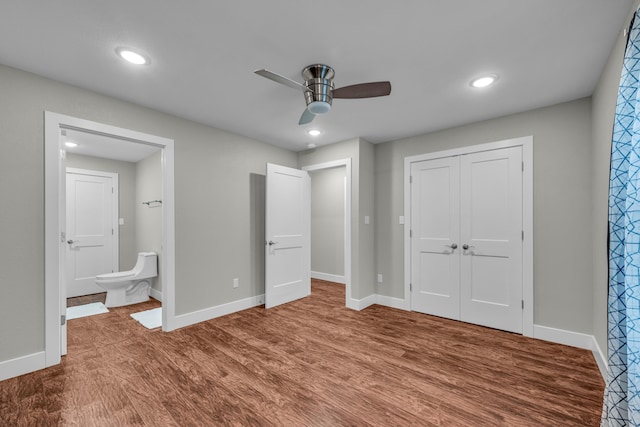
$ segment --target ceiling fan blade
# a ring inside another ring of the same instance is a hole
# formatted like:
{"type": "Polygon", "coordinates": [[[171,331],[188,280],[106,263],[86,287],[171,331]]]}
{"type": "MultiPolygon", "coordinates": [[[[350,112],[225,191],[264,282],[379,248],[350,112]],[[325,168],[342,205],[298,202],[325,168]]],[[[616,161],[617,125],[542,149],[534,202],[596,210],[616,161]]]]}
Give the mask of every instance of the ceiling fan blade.
{"type": "Polygon", "coordinates": [[[352,99],[377,97],[390,95],[391,89],[391,84],[387,81],[382,82],[374,82],[358,84],[343,87],[333,90],[333,98],[352,99]]]}
{"type": "Polygon", "coordinates": [[[299,125],[302,125],[307,124],[312,122],[316,115],[307,109],[305,109],[299,121],[299,125]]]}
{"type": "Polygon", "coordinates": [[[304,85],[281,75],[277,74],[265,69],[254,70],[254,73],[271,80],[289,87],[298,90],[308,91],[311,90],[304,85]]]}

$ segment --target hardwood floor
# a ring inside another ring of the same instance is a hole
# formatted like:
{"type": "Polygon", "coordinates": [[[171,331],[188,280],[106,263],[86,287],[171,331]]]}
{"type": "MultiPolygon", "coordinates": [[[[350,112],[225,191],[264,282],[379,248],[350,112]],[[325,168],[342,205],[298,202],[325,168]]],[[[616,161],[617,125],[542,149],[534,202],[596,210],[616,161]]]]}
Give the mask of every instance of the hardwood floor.
{"type": "Polygon", "coordinates": [[[82,305],[98,302],[105,303],[106,297],[106,292],[101,293],[93,294],[90,295],[67,298],[67,307],[70,307],[82,305]]]}
{"type": "Polygon", "coordinates": [[[598,426],[604,385],[591,352],[445,319],[378,306],[358,312],[344,308],[344,286],[315,280],[311,297],[268,310],[258,307],[168,333],[143,328],[128,315],[160,305],[157,301],[111,309],[110,313],[68,321],[68,353],[61,365],[0,382],[0,426],[70,425],[95,426],[428,426],[598,426]]]}

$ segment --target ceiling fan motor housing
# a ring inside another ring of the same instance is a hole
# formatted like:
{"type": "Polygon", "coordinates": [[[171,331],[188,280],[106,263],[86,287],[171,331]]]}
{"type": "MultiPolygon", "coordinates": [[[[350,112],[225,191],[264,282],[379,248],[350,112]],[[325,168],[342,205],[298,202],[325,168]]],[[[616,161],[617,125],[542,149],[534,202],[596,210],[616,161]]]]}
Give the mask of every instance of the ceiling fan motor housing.
{"type": "Polygon", "coordinates": [[[322,114],[328,112],[331,108],[333,97],[334,84],[332,79],[335,75],[334,71],[331,67],[321,64],[315,64],[307,67],[302,71],[302,75],[305,80],[305,85],[309,90],[304,92],[306,104],[309,111],[315,114],[322,114]]]}

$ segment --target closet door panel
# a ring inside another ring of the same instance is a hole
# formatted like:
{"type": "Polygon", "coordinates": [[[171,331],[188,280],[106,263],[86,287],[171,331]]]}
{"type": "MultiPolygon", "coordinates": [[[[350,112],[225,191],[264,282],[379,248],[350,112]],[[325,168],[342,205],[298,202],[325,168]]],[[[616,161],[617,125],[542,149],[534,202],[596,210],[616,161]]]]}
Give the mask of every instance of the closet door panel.
{"type": "Polygon", "coordinates": [[[460,286],[461,320],[504,330],[521,333],[522,327],[522,160],[521,146],[504,149],[470,154],[461,157],[460,204],[460,235],[462,246],[460,268],[460,286]]]}
{"type": "Polygon", "coordinates": [[[456,319],[460,317],[459,286],[459,163],[457,156],[420,162],[412,164],[412,204],[411,211],[412,249],[411,272],[412,294],[411,298],[412,310],[434,315],[456,319]]]}

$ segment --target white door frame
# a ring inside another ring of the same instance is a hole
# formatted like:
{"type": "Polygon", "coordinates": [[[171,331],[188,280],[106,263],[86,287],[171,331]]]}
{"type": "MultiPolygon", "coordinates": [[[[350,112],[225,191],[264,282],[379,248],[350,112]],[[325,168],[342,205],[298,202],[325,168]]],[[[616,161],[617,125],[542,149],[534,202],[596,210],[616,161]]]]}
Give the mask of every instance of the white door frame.
{"type": "Polygon", "coordinates": [[[524,302],[523,317],[523,336],[533,337],[533,306],[534,302],[533,281],[533,135],[512,139],[437,152],[405,157],[404,162],[404,211],[405,215],[404,236],[404,300],[405,307],[410,307],[411,265],[411,241],[410,236],[411,214],[411,191],[410,176],[412,163],[422,161],[512,147],[521,146],[523,158],[523,230],[524,234],[523,249],[523,298],[524,302]]]}
{"type": "MultiPolygon", "coordinates": [[[[113,198],[112,207],[112,230],[119,230],[118,218],[119,212],[119,177],[117,173],[108,172],[66,167],[65,173],[77,174],[104,177],[109,177],[112,181],[113,187],[112,200],[113,198]]],[[[112,255],[112,268],[114,272],[119,271],[119,233],[114,233],[112,237],[113,246],[112,255]]],[[[66,217],[66,211],[65,213],[65,219],[66,217]]]]}
{"type": "Polygon", "coordinates": [[[301,169],[308,172],[345,166],[346,169],[345,213],[344,254],[345,301],[345,307],[358,307],[359,301],[351,298],[351,280],[352,264],[351,249],[352,245],[351,224],[352,186],[352,162],[351,158],[347,158],[323,163],[305,166],[301,169]]]}
{"type": "Polygon", "coordinates": [[[62,334],[67,330],[61,326],[62,307],[61,300],[66,294],[65,277],[65,250],[66,240],[63,234],[66,230],[65,182],[66,172],[65,151],[61,135],[61,130],[70,129],[113,137],[131,142],[155,146],[162,149],[162,199],[162,242],[163,260],[160,273],[163,277],[162,326],[163,331],[169,331],[177,328],[175,313],[175,225],[174,202],[174,140],[51,112],[45,111],[44,117],[45,193],[45,367],[59,364],[63,353],[62,334]]]}

